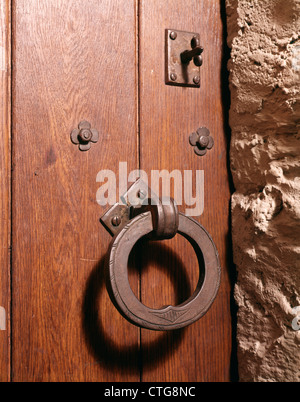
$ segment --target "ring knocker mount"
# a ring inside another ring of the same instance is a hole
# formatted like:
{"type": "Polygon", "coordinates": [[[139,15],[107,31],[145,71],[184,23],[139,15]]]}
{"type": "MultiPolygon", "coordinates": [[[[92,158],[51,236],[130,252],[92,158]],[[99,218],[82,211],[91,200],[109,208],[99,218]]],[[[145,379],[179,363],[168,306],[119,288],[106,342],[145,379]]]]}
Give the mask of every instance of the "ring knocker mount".
{"type": "Polygon", "coordinates": [[[197,321],[208,311],[215,299],[220,285],[221,270],[217,251],[212,239],[205,229],[195,220],[179,212],[173,199],[159,199],[140,178],[129,189],[121,199],[120,203],[115,204],[100,220],[103,225],[113,237],[107,255],[105,270],[107,290],[113,303],[120,313],[131,323],[142,328],[159,331],[174,330],[185,327],[197,321]],[[199,268],[199,279],[196,289],[190,298],[178,306],[169,306],[158,309],[149,308],[140,302],[131,289],[128,278],[128,259],[131,251],[138,240],[144,237],[154,240],[172,239],[177,234],[184,236],[192,245],[197,256],[199,268]]]}

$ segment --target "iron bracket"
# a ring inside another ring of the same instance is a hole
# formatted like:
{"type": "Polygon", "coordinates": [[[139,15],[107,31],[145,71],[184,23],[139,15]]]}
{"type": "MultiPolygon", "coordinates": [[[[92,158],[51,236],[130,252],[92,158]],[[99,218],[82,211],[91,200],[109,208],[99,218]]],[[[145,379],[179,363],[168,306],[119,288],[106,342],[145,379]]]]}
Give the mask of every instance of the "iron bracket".
{"type": "Polygon", "coordinates": [[[200,88],[200,68],[203,62],[202,56],[203,48],[200,44],[200,35],[197,33],[168,29],[166,29],[165,34],[165,81],[167,85],[181,86],[188,87],[200,88]]]}

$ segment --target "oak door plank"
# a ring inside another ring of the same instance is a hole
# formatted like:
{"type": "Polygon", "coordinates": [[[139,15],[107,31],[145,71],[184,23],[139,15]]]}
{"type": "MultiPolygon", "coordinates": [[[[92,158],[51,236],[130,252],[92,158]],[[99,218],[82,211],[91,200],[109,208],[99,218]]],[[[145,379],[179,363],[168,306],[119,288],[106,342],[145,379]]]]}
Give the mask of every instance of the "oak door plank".
{"type": "MultiPolygon", "coordinates": [[[[136,115],[135,12],[135,0],[41,0],[15,0],[14,5],[14,38],[13,161],[14,165],[13,182],[13,298],[12,305],[14,320],[12,362],[14,381],[133,381],[139,380],[139,330],[121,317],[110,301],[104,285],[103,272],[103,260],[110,241],[110,237],[98,220],[108,207],[99,207],[96,201],[96,193],[101,183],[96,182],[97,173],[104,168],[118,173],[119,161],[127,161],[129,171],[137,167],[136,115]],[[100,139],[88,152],[82,153],[70,140],[70,133],[83,120],[87,120],[99,131],[100,139]]],[[[138,287],[138,280],[134,278],[134,286],[138,287]]]]}
{"type": "Polygon", "coordinates": [[[0,0],[0,62],[1,81],[0,104],[0,127],[1,131],[0,138],[0,212],[1,210],[0,231],[1,244],[0,253],[0,354],[0,382],[5,382],[10,381],[10,251],[11,239],[10,235],[11,231],[11,197],[10,190],[11,186],[10,182],[11,178],[11,148],[10,144],[11,138],[11,2],[8,0],[0,0]]]}
{"type": "MultiPolygon", "coordinates": [[[[216,300],[209,312],[198,322],[186,329],[167,334],[160,334],[146,330],[142,331],[143,366],[142,381],[230,381],[231,329],[229,267],[227,259],[230,191],[229,187],[227,167],[227,134],[224,130],[221,72],[222,60],[223,31],[219,1],[191,0],[140,0],[140,6],[140,107],[141,113],[140,118],[141,168],[150,175],[151,170],[159,170],[166,169],[170,172],[175,169],[184,170],[203,170],[205,179],[204,213],[196,218],[210,233],[219,251],[222,269],[222,281],[220,290],[216,300]],[[201,89],[166,86],[164,72],[164,47],[165,29],[174,29],[200,33],[204,62],[201,71],[201,89]],[[208,127],[215,141],[215,146],[204,158],[197,157],[189,143],[189,135],[202,126],[208,127]]],[[[171,241],[145,247],[143,251],[144,258],[142,266],[141,287],[142,302],[156,308],[169,304],[181,302],[194,291],[198,276],[196,259],[188,243],[179,237],[171,241]]],[[[184,213],[186,205],[179,208],[184,213]]]]}

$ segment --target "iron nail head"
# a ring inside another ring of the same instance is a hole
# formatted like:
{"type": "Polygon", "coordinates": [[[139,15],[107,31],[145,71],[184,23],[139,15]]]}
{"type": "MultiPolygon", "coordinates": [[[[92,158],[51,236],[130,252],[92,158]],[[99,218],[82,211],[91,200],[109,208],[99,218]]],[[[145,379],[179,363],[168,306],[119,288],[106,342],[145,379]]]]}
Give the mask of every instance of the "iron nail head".
{"type": "Polygon", "coordinates": [[[193,81],[197,86],[200,82],[200,77],[198,76],[195,76],[193,79],[193,81]]]}
{"type": "Polygon", "coordinates": [[[177,36],[177,32],[173,31],[170,33],[170,39],[175,40],[176,40],[177,36]]]}

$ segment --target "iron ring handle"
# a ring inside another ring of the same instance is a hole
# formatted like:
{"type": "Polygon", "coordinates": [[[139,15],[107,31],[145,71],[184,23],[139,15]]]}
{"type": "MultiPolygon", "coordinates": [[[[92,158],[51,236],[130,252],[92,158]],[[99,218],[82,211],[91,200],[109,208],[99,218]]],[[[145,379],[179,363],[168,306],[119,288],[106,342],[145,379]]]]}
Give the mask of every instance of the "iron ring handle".
{"type": "Polygon", "coordinates": [[[210,236],[204,228],[195,220],[179,213],[178,233],[185,237],[192,245],[198,257],[199,271],[199,279],[197,287],[192,296],[179,306],[170,306],[159,309],[153,309],[142,304],[134,294],[129,284],[127,263],[130,253],[133,247],[139,239],[153,232],[153,223],[151,211],[140,214],[133,219],[113,238],[108,252],[106,264],[106,281],[108,292],[113,303],[118,310],[128,321],[137,326],[148,329],[160,331],[173,330],[185,327],[193,323],[199,319],[208,311],[216,297],[220,284],[221,269],[217,250],[210,236]]]}

